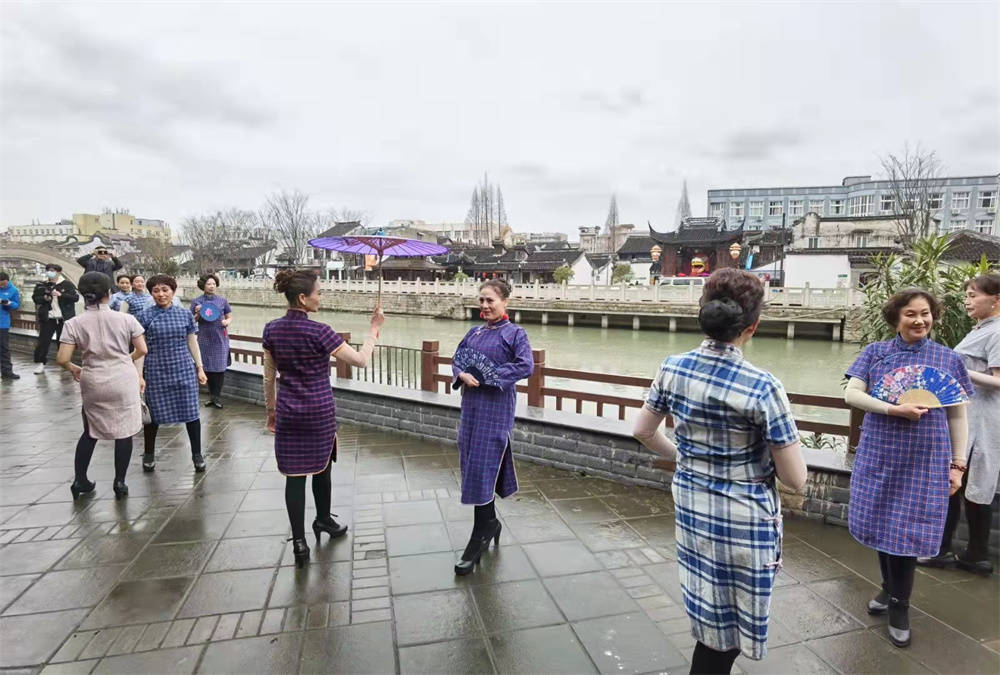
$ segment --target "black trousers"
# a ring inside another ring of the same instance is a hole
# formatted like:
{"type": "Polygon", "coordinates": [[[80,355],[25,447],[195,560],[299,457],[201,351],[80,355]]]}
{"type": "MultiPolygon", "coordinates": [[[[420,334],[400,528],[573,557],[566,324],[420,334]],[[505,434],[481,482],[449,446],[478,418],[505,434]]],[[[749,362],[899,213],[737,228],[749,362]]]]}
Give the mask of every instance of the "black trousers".
{"type": "Polygon", "coordinates": [[[53,337],[58,342],[61,336],[64,321],[55,319],[47,319],[44,321],[40,322],[38,327],[39,333],[34,354],[34,363],[46,364],[53,337]]]}
{"type": "Polygon", "coordinates": [[[209,390],[210,396],[213,401],[221,398],[222,391],[225,377],[225,371],[219,372],[206,372],[207,384],[209,390]]]}
{"type": "MultiPolygon", "coordinates": [[[[292,531],[293,538],[301,539],[305,537],[305,485],[307,476],[286,476],[285,496],[286,506],[292,531]]],[[[312,491],[317,513],[317,520],[326,520],[330,518],[330,512],[332,496],[331,461],[327,465],[323,471],[312,475],[312,491]]]]}
{"type": "Polygon", "coordinates": [[[10,346],[9,329],[0,329],[0,374],[5,375],[13,374],[10,346]]]}
{"type": "Polygon", "coordinates": [[[969,540],[966,552],[963,557],[971,561],[981,561],[989,558],[988,547],[992,517],[992,506],[988,504],[984,505],[971,502],[965,498],[965,490],[967,482],[968,473],[963,473],[962,488],[949,498],[948,509],[940,553],[944,553],[952,550],[953,540],[960,518],[963,504],[969,531],[969,540]]]}
{"type": "MultiPolygon", "coordinates": [[[[85,412],[83,414],[83,432],[78,441],[75,452],[74,464],[75,482],[81,486],[88,482],[87,473],[97,441],[90,436],[88,423],[85,412]]],[[[133,450],[133,441],[131,436],[115,440],[115,481],[124,481],[128,466],[133,450]]]]}
{"type": "Polygon", "coordinates": [[[883,587],[891,597],[897,599],[901,604],[908,605],[913,587],[916,564],[916,557],[894,555],[878,551],[878,557],[883,583],[883,587]]]}

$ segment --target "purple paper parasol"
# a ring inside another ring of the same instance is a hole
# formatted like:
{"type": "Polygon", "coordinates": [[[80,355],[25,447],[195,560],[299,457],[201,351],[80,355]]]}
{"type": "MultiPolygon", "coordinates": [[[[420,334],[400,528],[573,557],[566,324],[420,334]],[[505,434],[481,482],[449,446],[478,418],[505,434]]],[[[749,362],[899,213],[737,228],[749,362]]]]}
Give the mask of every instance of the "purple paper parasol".
{"type": "Polygon", "coordinates": [[[362,255],[374,255],[378,257],[379,278],[378,295],[380,299],[382,280],[382,259],[385,254],[394,257],[422,257],[447,253],[449,249],[444,246],[418,240],[387,236],[380,233],[373,235],[363,235],[320,238],[309,240],[309,244],[313,247],[347,253],[362,255]]]}

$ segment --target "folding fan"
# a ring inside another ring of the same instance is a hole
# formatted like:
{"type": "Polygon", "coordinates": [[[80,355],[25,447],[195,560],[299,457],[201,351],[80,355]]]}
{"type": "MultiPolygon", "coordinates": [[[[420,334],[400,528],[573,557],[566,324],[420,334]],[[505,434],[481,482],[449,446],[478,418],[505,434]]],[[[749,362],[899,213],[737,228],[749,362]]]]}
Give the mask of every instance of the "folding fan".
{"type": "Polygon", "coordinates": [[[887,373],[875,384],[870,393],[875,398],[895,405],[909,404],[933,408],[951,406],[968,402],[969,398],[963,387],[954,377],[934,367],[918,365],[909,365],[897,368],[887,373]]]}
{"type": "Polygon", "coordinates": [[[452,362],[463,372],[467,372],[483,385],[492,386],[499,386],[499,377],[496,371],[497,365],[488,357],[478,350],[463,347],[455,351],[452,362]]]}

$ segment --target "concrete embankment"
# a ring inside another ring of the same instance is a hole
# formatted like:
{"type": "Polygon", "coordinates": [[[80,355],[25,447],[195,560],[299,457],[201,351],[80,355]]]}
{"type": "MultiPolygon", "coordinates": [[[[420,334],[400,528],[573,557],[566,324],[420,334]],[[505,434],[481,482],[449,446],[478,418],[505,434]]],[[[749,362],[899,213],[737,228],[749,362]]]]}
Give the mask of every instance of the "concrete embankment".
{"type": "MultiPolygon", "coordinates": [[[[514,321],[528,323],[593,326],[639,330],[657,330],[698,332],[696,305],[662,302],[605,302],[578,300],[531,299],[513,298],[508,309],[514,321]]],[[[763,312],[760,335],[807,338],[854,342],[860,337],[860,312],[858,308],[769,307],[763,312]]],[[[473,318],[478,310],[475,298],[452,295],[384,292],[382,298],[385,313],[458,320],[473,318]]],[[[323,294],[322,308],[340,312],[370,312],[374,307],[375,293],[359,291],[328,291],[323,294]]],[[[270,307],[285,307],[285,298],[269,289],[246,289],[230,288],[224,293],[231,304],[270,307]]],[[[195,297],[199,292],[195,287],[183,287],[183,298],[195,297]]]]}

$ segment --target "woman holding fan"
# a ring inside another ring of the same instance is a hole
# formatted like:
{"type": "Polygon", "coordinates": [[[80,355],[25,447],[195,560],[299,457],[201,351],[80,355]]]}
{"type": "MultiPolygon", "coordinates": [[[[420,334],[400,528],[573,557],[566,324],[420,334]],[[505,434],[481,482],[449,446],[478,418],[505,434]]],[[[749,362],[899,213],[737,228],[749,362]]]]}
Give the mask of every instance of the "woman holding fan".
{"type": "Polygon", "coordinates": [[[961,356],[930,339],[931,328],[942,312],[940,303],[927,291],[914,287],[898,291],[883,305],[882,318],[897,331],[895,339],[869,344],[847,371],[849,381],[844,398],[849,405],[866,411],[851,477],[849,515],[849,531],[859,542],[877,551],[882,577],[882,590],[868,605],[869,614],[889,613],[889,638],[899,648],[911,644],[908,611],[917,557],[937,555],[944,528],[948,497],[959,489],[966,466],[967,423],[965,405],[931,408],[910,403],[892,404],[868,394],[890,372],[904,366],[930,366],[953,378],[968,396],[972,394],[972,385],[961,356]]]}
{"type": "Polygon", "coordinates": [[[228,329],[231,322],[231,308],[226,298],[219,296],[216,292],[220,282],[216,275],[209,273],[201,276],[197,282],[198,288],[204,292],[192,301],[191,306],[192,313],[199,326],[198,335],[198,342],[209,387],[210,400],[204,405],[222,409],[221,396],[225,374],[230,359],[228,329]]]}
{"type": "Polygon", "coordinates": [[[454,387],[462,387],[461,416],[458,437],[462,479],[461,503],[475,506],[473,530],[469,542],[454,569],[456,574],[465,575],[471,572],[492,539],[498,544],[502,527],[495,514],[494,495],[505,498],[518,490],[510,442],[514,420],[517,382],[530,376],[533,370],[532,351],[524,329],[511,323],[505,313],[511,288],[505,280],[491,279],[481,285],[479,291],[480,316],[487,322],[469,331],[457,347],[453,360],[454,387]]]}

